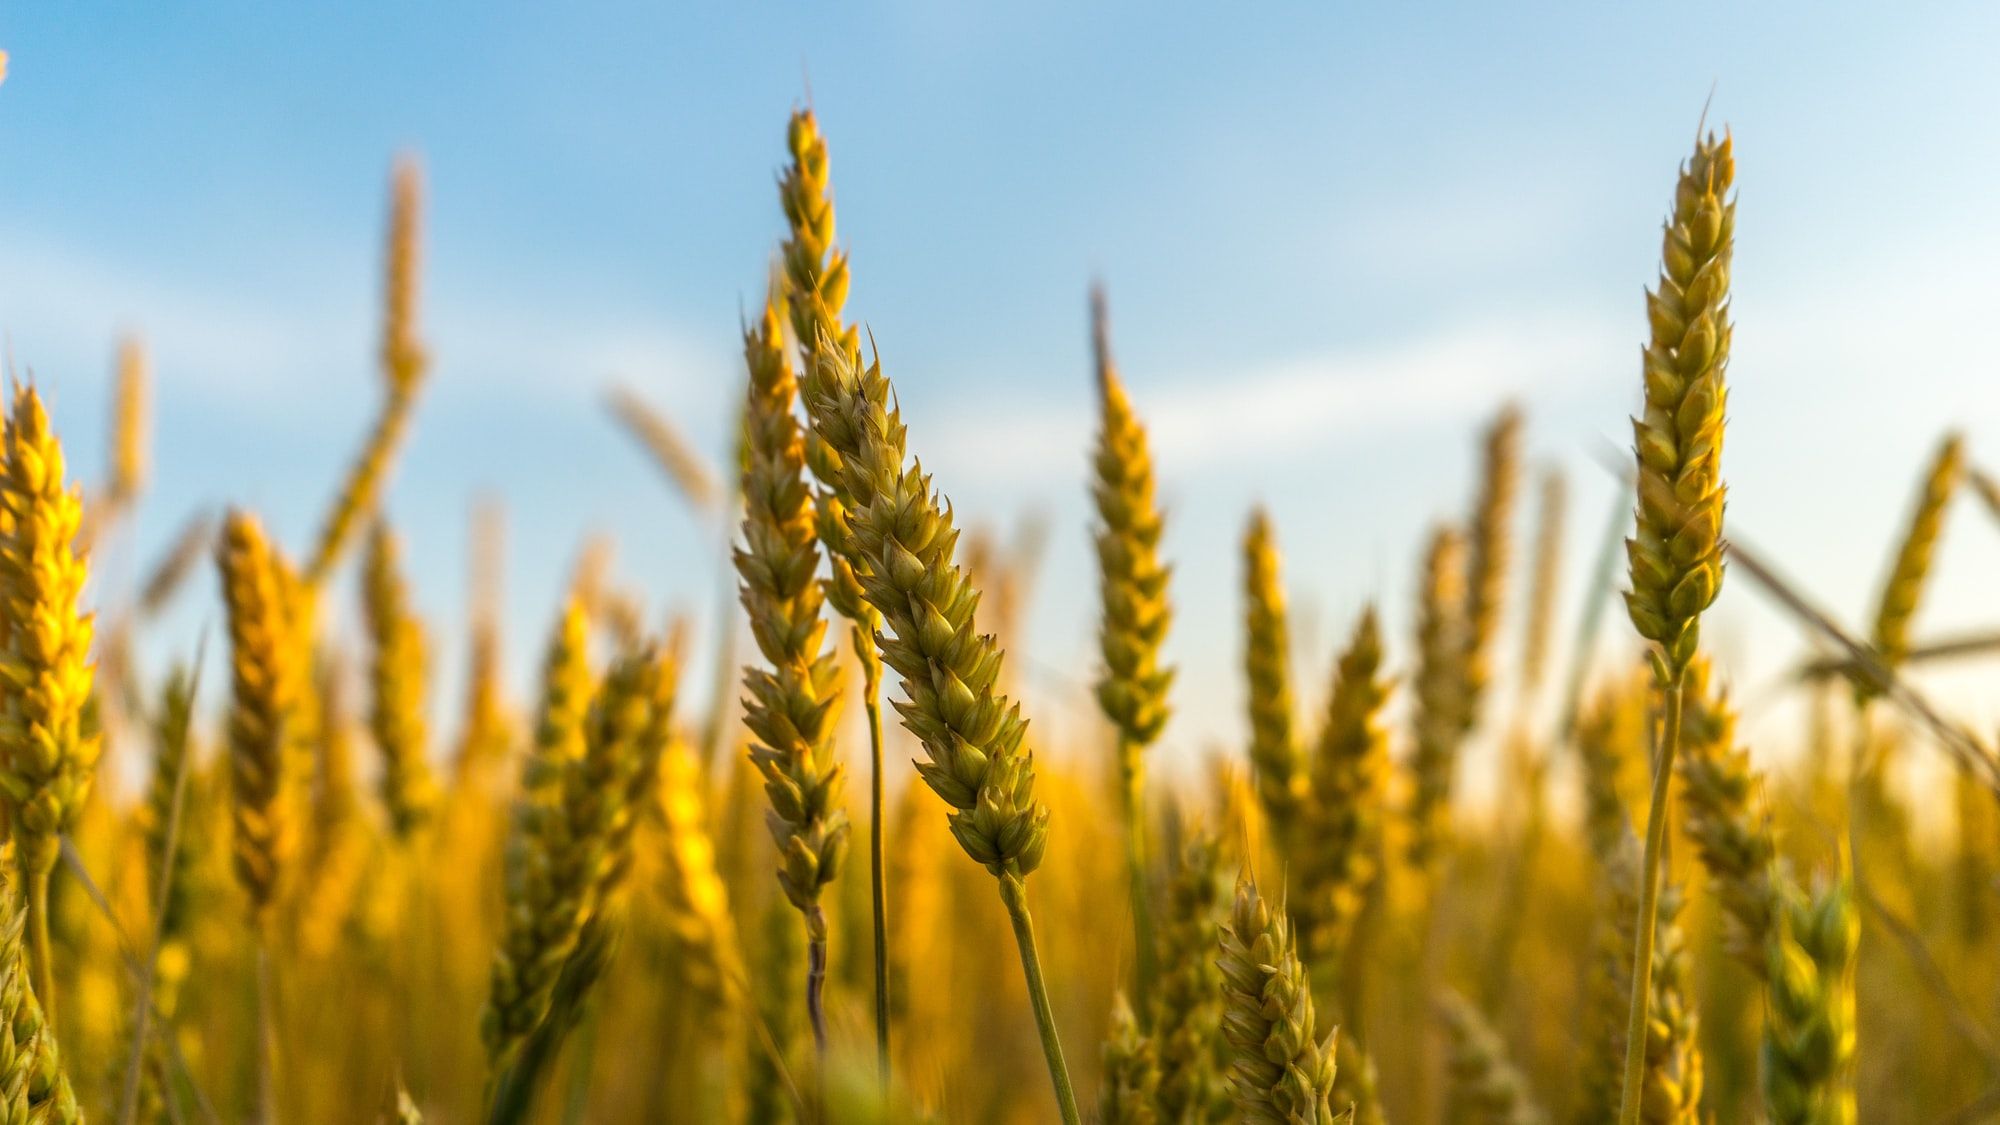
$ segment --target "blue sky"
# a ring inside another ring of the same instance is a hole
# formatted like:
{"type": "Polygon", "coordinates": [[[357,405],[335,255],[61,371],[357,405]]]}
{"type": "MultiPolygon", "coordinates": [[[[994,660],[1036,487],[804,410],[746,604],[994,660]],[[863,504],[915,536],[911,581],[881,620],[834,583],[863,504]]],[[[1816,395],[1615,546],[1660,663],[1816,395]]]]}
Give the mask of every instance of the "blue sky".
{"type": "MultiPolygon", "coordinates": [[[[422,604],[448,638],[457,636],[467,501],[486,490],[506,497],[511,658],[522,685],[578,540],[595,529],[618,536],[621,574],[663,607],[713,602],[716,547],[603,415],[602,388],[628,381],[719,454],[737,380],[737,318],[758,293],[781,223],[773,188],[787,111],[809,92],[830,138],[841,225],[856,268],[850,312],[873,329],[923,457],[967,521],[1006,527],[1041,511],[1055,528],[1029,638],[1029,703],[1055,741],[1080,733],[1094,609],[1083,485],[1091,418],[1084,293],[1093,276],[1109,284],[1120,359],[1137,404],[1153,423],[1177,576],[1181,716],[1167,735],[1172,756],[1241,740],[1236,543],[1249,504],[1271,506],[1287,550],[1307,700],[1355,612],[1377,600],[1402,638],[1423,530],[1468,503],[1475,427],[1509,395],[1530,410],[1532,457],[1572,476],[1570,575],[1579,576],[1612,493],[1591,452],[1624,437],[1661,214],[1705,100],[1738,138],[1740,208],[1730,445],[1731,521],[1850,621],[1863,620],[1922,463],[1943,426],[1964,427],[1980,460],[2000,401],[1987,334],[1998,304],[2000,89],[1989,64],[2000,16],[1991,6],[1729,5],[1270,5],[1254,14],[1195,5],[454,5],[11,5],[0,17],[12,68],[0,96],[0,329],[48,392],[81,476],[96,478],[115,335],[139,329],[156,356],[158,470],[136,540],[107,559],[106,598],[196,505],[253,505],[299,550],[373,407],[378,258],[386,170],[397,151],[421,153],[430,185],[424,321],[438,364],[388,508],[409,539],[422,604]]],[[[1969,499],[1954,511],[1924,634],[2000,619],[2000,536],[1969,499]]],[[[1733,582],[1709,632],[1749,692],[1796,654],[1794,632],[1733,582]]],[[[185,645],[215,610],[205,581],[157,648],[185,645]]],[[[1959,684],[1969,717],[1996,718],[1959,684]]]]}

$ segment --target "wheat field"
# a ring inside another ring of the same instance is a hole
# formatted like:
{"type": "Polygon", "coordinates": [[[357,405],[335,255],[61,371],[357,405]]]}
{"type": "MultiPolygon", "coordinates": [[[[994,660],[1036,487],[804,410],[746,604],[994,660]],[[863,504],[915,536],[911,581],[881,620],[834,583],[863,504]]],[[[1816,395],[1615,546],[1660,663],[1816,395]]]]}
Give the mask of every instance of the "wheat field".
{"type": "Polygon", "coordinates": [[[148,491],[149,357],[126,344],[103,471],[70,464],[44,398],[59,376],[13,380],[0,450],[0,789],[8,852],[0,951],[0,1120],[275,1122],[1787,1122],[2000,1121],[2000,755],[1902,673],[1982,648],[1916,637],[1912,625],[1955,493],[2000,516],[2000,492],[1954,434],[1915,472],[1908,523],[1878,544],[1888,578],[1854,634],[1727,533],[1725,438],[1737,152],[1724,131],[1660,158],[1660,266],[1629,326],[1643,349],[1614,523],[1568,512],[1565,478],[1525,463],[1526,410],[1494,402],[1464,503],[1405,553],[1419,599],[1404,636],[1374,606],[1336,625],[1332,652],[1298,651],[1282,526],[1263,510],[1243,512],[1237,589],[1192,588],[1167,556],[1144,398],[1118,367],[1105,292],[1092,294],[1097,433],[1088,457],[1098,617],[1097,723],[1042,744],[1022,627],[1036,560],[962,520],[899,412],[893,342],[867,333],[868,262],[850,262],[839,232],[828,137],[809,110],[772,129],[772,243],[740,250],[776,262],[762,304],[745,314],[733,460],[711,464],[658,404],[621,393],[613,415],[689,503],[725,524],[738,597],[727,628],[699,631],[609,577],[601,549],[582,548],[567,592],[539,621],[500,620],[497,505],[479,514],[469,635],[429,631],[384,501],[424,408],[423,179],[412,161],[391,178],[375,415],[309,541],[282,543],[250,509],[195,513],[129,597],[100,610],[91,559],[127,528],[148,491]],[[1793,685],[1809,718],[1780,746],[1745,745],[1727,667],[1704,648],[1700,621],[1726,581],[1784,608],[1817,655],[1793,685]],[[1215,599],[1237,607],[1246,709],[1238,738],[1191,771],[1148,769],[1175,710],[1174,607],[1215,599]],[[1488,799],[1470,806],[1460,768],[1475,739],[1499,746],[1503,763],[1488,799]],[[212,634],[158,638],[171,603],[213,604],[212,634]],[[535,682],[507,683],[502,638],[537,645],[535,682]],[[1602,538],[1591,573],[1561,574],[1566,544],[1602,538]],[[714,686],[681,673],[701,652],[732,670],[714,686]],[[443,662],[464,659],[461,697],[434,699],[443,662]],[[1921,789],[1900,781],[1923,756],[1950,763],[1921,789]]]}

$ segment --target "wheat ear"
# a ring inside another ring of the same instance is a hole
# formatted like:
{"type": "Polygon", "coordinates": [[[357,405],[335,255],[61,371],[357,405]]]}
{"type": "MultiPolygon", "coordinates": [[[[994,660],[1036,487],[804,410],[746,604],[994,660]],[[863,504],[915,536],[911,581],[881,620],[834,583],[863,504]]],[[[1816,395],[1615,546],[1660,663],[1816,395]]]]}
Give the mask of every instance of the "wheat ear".
{"type": "Polygon", "coordinates": [[[1344,960],[1356,922],[1379,870],[1378,852],[1388,766],[1388,743],[1381,718],[1392,687],[1382,672],[1383,653],[1376,615],[1372,607],[1365,610],[1340,658],[1311,772],[1312,796],[1305,823],[1314,847],[1300,858],[1299,885],[1306,901],[1295,906],[1309,955],[1324,972],[1331,972],[1344,960]]]}
{"type": "Polygon", "coordinates": [[[1763,1044],[1764,1107],[1773,1125],[1853,1125],[1857,1113],[1853,1083],[1856,1060],[1855,958],[1860,926],[1849,882],[1843,878],[1811,895],[1789,884],[1783,889],[1768,951],[1769,990],[1763,1044]]]}
{"type": "Polygon", "coordinates": [[[1505,600],[1512,552],[1512,519],[1519,485],[1522,415],[1516,407],[1505,407],[1487,429],[1482,442],[1482,467],[1479,492],[1469,523],[1466,571],[1465,627],[1462,639],[1466,650],[1461,662],[1461,722],[1468,731],[1477,724],[1480,707],[1492,676],[1492,653],[1505,600]]]}
{"type": "Polygon", "coordinates": [[[1220,843],[1211,833],[1195,832],[1181,850],[1168,881],[1159,935],[1161,972],[1151,999],[1153,1036],[1160,1069],[1158,1100],[1162,1117],[1171,1125],[1216,1120],[1226,1115],[1229,1098],[1220,1071],[1226,1045],[1221,1036],[1223,1009],[1220,972],[1213,958],[1215,935],[1229,905],[1220,843]]]}
{"type": "Polygon", "coordinates": [[[1731,329],[1728,286],[1734,227],[1733,152],[1729,138],[1698,140],[1693,157],[1683,166],[1663,240],[1663,264],[1657,288],[1646,299],[1652,338],[1644,353],[1645,411],[1633,424],[1637,467],[1636,532],[1626,543],[1631,587],[1625,598],[1637,632],[1658,647],[1652,657],[1663,692],[1663,718],[1640,874],[1640,896],[1620,1123],[1636,1125],[1640,1118],[1643,1036],[1651,978],[1660,863],[1681,724],[1685,671],[1699,649],[1699,615],[1714,601],[1722,580],[1724,489],[1720,471],[1731,329]]]}
{"type": "Polygon", "coordinates": [[[1003,654],[974,624],[978,594],[954,562],[957,531],[926,475],[905,457],[906,432],[878,364],[860,367],[857,356],[822,337],[819,364],[808,381],[804,395],[816,432],[842,459],[843,483],[854,504],[840,549],[853,562],[865,596],[884,621],[875,639],[884,663],[901,677],[904,697],[894,704],[925,753],[915,767],[926,783],[952,808],[947,823],[966,854],[995,874],[1013,925],[1060,1109],[1066,1123],[1080,1120],[1035,948],[1024,879],[1039,865],[1047,847],[1049,812],[1035,797],[1032,753],[1023,744],[1026,726],[1017,706],[996,688],[1003,654]]]}
{"type": "Polygon", "coordinates": [[[308,587],[321,586],[350,541],[357,526],[372,511],[413,412],[416,394],[429,367],[429,357],[419,339],[416,323],[422,181],[415,161],[404,159],[394,169],[384,288],[384,323],[380,354],[386,393],[374,423],[326,513],[303,574],[308,587]]]}
{"type": "MultiPolygon", "coordinates": [[[[1925,475],[1904,534],[1881,592],[1869,640],[1881,664],[1893,672],[1910,653],[1910,627],[1929,575],[1946,508],[1964,474],[1963,440],[1955,433],[1944,437],[1925,475]]],[[[1857,680],[1857,696],[1864,704],[1882,689],[1865,678],[1857,680]]]]}
{"type": "Polygon", "coordinates": [[[0,962],[0,1108],[9,1120],[40,1125],[78,1125],[84,1118],[60,1059],[54,1028],[33,990],[25,947],[26,913],[10,890],[0,894],[0,962]]]}
{"type": "Polygon", "coordinates": [[[1689,668],[1683,753],[1679,762],[1686,833],[1694,846],[1728,922],[1727,947],[1748,969],[1761,976],[1768,966],[1768,949],[1779,900],[1774,833],[1747,750],[1735,742],[1736,716],[1724,691],[1710,685],[1711,673],[1706,660],[1698,660],[1689,668]]]}
{"type": "MultiPolygon", "coordinates": [[[[885,1095],[889,1086],[889,971],[882,729],[880,702],[881,660],[872,642],[882,617],[864,594],[857,572],[866,566],[847,546],[849,512],[856,503],[845,481],[842,450],[836,449],[811,425],[805,434],[807,466],[820,487],[815,491],[816,533],[828,550],[827,602],[852,625],[850,645],[863,674],[861,697],[870,737],[870,848],[875,980],[875,1021],[879,1085],[885,1095]]],[[[828,149],[811,110],[793,112],[786,131],[790,161],[778,185],[789,234],[781,249],[781,267],[785,280],[786,310],[809,375],[816,371],[830,348],[858,357],[858,334],[841,320],[850,280],[847,256],[836,244],[836,216],[830,186],[828,149]]]]}
{"type": "Polygon", "coordinates": [[[1245,669],[1248,686],[1247,702],[1251,732],[1249,753],[1257,794],[1281,854],[1288,850],[1308,791],[1307,766],[1295,732],[1287,616],[1274,530],[1266,511],[1254,511],[1243,542],[1245,611],[1245,669]]]}
{"type": "Polygon", "coordinates": [[[1158,1125],[1160,1118],[1156,1103],[1160,1072],[1154,1043],[1143,1030],[1122,990],[1114,994],[1108,1036],[1102,1047],[1102,1080],[1097,1121],[1102,1125],[1158,1125]]]}
{"type": "Polygon", "coordinates": [[[1098,703],[1117,732],[1117,764],[1126,834],[1128,877],[1135,928],[1136,996],[1143,1007],[1157,974],[1152,910],[1147,889],[1144,752],[1166,725],[1173,670],[1162,665],[1159,653],[1172,617],[1167,595],[1169,572],[1158,556],[1163,525],[1155,495],[1154,471],[1145,429],[1135,414],[1112,359],[1105,295],[1100,287],[1092,292],[1092,323],[1101,425],[1093,463],[1092,492],[1098,519],[1095,535],[1101,601],[1100,650],[1105,665],[1095,686],[1098,703]]]}
{"type": "Polygon", "coordinates": [[[1414,741],[1410,762],[1412,785],[1409,800],[1409,856],[1412,866],[1427,876],[1434,872],[1448,833],[1451,795],[1464,728],[1462,714],[1464,710],[1462,661],[1467,650],[1462,640],[1466,597],[1464,538],[1452,528],[1438,528],[1432,535],[1425,554],[1417,611],[1417,667],[1412,680],[1414,741]]]}
{"type": "Polygon", "coordinates": [[[1470,1125],[1540,1125],[1549,1119],[1535,1103],[1525,1080],[1508,1055],[1505,1044],[1471,1002],[1447,988],[1436,999],[1437,1012],[1446,1029],[1450,1044],[1448,1065],[1453,1103],[1459,1108],[1452,1120],[1470,1125]]]}
{"type": "Polygon", "coordinates": [[[91,650],[95,619],[79,607],[88,568],[75,543],[83,520],[80,492],[64,482],[64,453],[34,387],[17,386],[0,451],[0,599],[8,623],[0,635],[0,781],[26,897],[29,960],[37,994],[52,1024],[56,1007],[48,925],[48,883],[59,854],[62,835],[71,829],[89,794],[102,740],[88,706],[94,681],[91,650]]]}
{"type": "Polygon", "coordinates": [[[842,691],[837,654],[826,645],[812,499],[805,480],[803,439],[793,409],[797,383],[784,351],[779,307],[768,300],[760,319],[745,332],[744,350],[750,375],[745,419],[748,455],[743,474],[742,545],[734,553],[742,603],[768,668],[745,668],[746,724],[757,741],[750,755],[762,776],[770,808],[767,821],[779,851],[779,885],[805,921],[808,941],[807,1006],[816,1044],[824,1051],[826,1034],[823,1000],[829,933],[820,893],[838,874],[849,834],[843,804],[844,771],[834,749],[842,691]]]}
{"type": "Polygon", "coordinates": [[[253,922],[262,924],[276,898],[278,882],[296,844],[292,802],[286,783],[292,770],[286,759],[293,754],[302,670],[290,641],[289,606],[284,590],[284,564],[254,517],[235,511],[227,517],[217,552],[229,629],[232,702],[226,729],[232,794],[234,871],[248,898],[253,922]]]}
{"type": "Polygon", "coordinates": [[[1334,1032],[1323,1041],[1316,1041],[1314,1008],[1307,973],[1298,956],[1289,919],[1282,905],[1272,909],[1247,873],[1238,878],[1232,910],[1221,928],[1218,966],[1222,975],[1225,1004],[1223,1030],[1232,1050],[1229,1085],[1241,1119],[1250,1125],[1332,1125],[1337,1120],[1329,1101],[1336,1074],[1334,1032]]]}
{"type": "Polygon", "coordinates": [[[410,610],[408,592],[399,564],[400,543],[384,521],[377,521],[368,540],[364,566],[363,605],[371,647],[369,673],[371,690],[369,725],[383,762],[381,781],[382,796],[397,837],[406,839],[429,821],[437,802],[437,787],[429,766],[424,711],[428,661],[423,626],[410,610]]]}

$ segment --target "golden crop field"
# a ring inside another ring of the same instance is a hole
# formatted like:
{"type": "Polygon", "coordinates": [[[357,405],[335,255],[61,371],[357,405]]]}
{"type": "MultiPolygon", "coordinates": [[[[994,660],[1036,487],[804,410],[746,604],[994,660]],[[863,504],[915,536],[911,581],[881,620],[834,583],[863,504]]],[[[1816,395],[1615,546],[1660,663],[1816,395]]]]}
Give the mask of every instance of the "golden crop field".
{"type": "Polygon", "coordinates": [[[0,450],[0,792],[9,852],[0,948],[0,1120],[28,1122],[1225,1122],[1840,1122],[2000,1120],[2000,756],[1902,673],[1954,653],[1911,632],[1946,508],[1963,484],[2000,515],[2000,493],[1949,435],[1917,478],[1906,532],[1868,548],[1891,562],[1866,634],[1849,637],[1765,560],[1731,544],[1725,505],[1737,152],[1726,131],[1660,156],[1660,267],[1629,327],[1642,346],[1618,518],[1592,574],[1559,573],[1573,535],[1560,474],[1524,480],[1522,409],[1494,402],[1466,506],[1407,553],[1420,596],[1410,635],[1392,635],[1372,608],[1341,624],[1324,692],[1303,683],[1288,617],[1285,529],[1263,511],[1244,512],[1237,589],[1195,588],[1165,558],[1145,399],[1121,382],[1102,291],[1093,306],[1098,432],[1090,453],[1102,724],[1043,746],[1017,648],[1034,562],[963,527],[864,325],[869,263],[845,252],[822,123],[803,110],[771,127],[776,263],[765,302],[745,315],[735,459],[710,465],[653,404],[626,395],[616,412],[692,504],[727,517],[739,604],[726,630],[657,621],[585,551],[565,597],[539,620],[502,622],[492,563],[467,637],[426,629],[383,500],[426,397],[421,176],[412,162],[393,175],[381,317],[379,409],[309,541],[282,543],[248,507],[195,518],[116,612],[96,613],[92,549],[120,534],[149,489],[147,355],[126,347],[103,471],[69,462],[36,380],[15,379],[0,450]],[[1745,746],[1726,673],[1704,650],[1701,620],[1726,582],[1783,606],[1826,657],[1806,675],[1810,720],[1778,748],[1745,746]],[[1164,648],[1179,604],[1236,605],[1248,705],[1238,739],[1191,774],[1148,769],[1180,688],[1164,648]],[[210,599],[226,629],[170,641],[180,667],[145,676],[136,655],[174,599],[210,599]],[[1505,748],[1491,813],[1468,814],[1459,768],[1475,736],[1505,748]],[[1553,658],[1560,633],[1600,627],[1626,629],[1645,662],[1553,658]],[[505,683],[501,636],[538,639],[540,676],[529,692],[505,683]],[[463,697],[433,701],[442,654],[466,652],[463,697]],[[700,645],[733,671],[716,689],[680,674],[700,645]],[[1893,785],[1913,755],[1950,761],[1937,786],[1893,785]],[[201,691],[204,645],[228,676],[201,691]]]}

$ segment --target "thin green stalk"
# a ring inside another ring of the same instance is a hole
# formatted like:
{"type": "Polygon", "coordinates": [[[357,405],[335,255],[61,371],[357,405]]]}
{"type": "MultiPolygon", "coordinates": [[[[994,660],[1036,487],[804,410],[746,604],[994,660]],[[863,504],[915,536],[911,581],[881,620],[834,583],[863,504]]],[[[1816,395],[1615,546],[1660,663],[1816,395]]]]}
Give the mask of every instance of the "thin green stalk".
{"type": "Polygon", "coordinates": [[[1675,672],[1664,687],[1662,704],[1664,713],[1660,749],[1654,769],[1647,832],[1640,875],[1640,903],[1635,934],[1631,1001],[1628,1015],[1620,1125],[1638,1125],[1652,980],[1659,893],[1659,870],[1668,816],[1668,800],[1682,723],[1684,672],[1675,672]]]}
{"type": "Polygon", "coordinates": [[[871,901],[873,915],[875,1023],[879,1086],[885,1098],[890,1087],[890,1057],[889,1034],[890,1020],[885,859],[885,814],[883,737],[879,699],[881,666],[871,638],[858,625],[850,629],[851,644],[863,671],[863,705],[869,728],[871,763],[870,823],[871,901]]]}
{"type": "Polygon", "coordinates": [[[1044,1052],[1064,1125],[1081,1125],[1081,1118],[1062,1049],[1041,967],[1026,899],[1025,882],[1017,876],[1005,873],[999,877],[999,889],[1012,923],[1023,966],[1024,973],[1044,1052]]]}
{"type": "Polygon", "coordinates": [[[1126,825],[1125,840],[1129,872],[1129,887],[1136,945],[1134,1003],[1137,1011],[1147,1011],[1153,983],[1157,978],[1157,954],[1153,921],[1147,884],[1143,747],[1121,734],[1118,749],[1122,801],[1126,825]]]}
{"type": "Polygon", "coordinates": [[[56,1026],[56,999],[48,916],[48,896],[51,874],[48,868],[37,865],[26,872],[28,899],[27,937],[32,987],[41,1006],[45,1021],[52,1028],[56,1026]]]}

